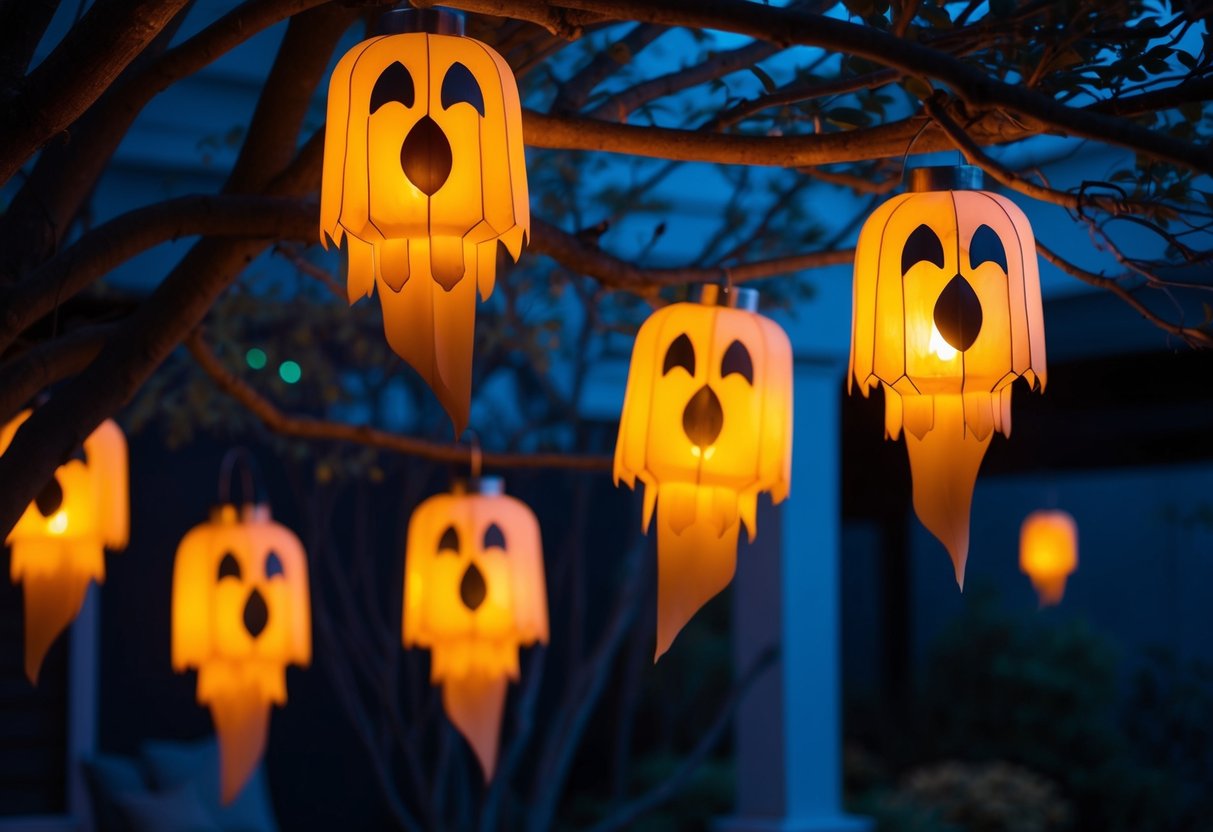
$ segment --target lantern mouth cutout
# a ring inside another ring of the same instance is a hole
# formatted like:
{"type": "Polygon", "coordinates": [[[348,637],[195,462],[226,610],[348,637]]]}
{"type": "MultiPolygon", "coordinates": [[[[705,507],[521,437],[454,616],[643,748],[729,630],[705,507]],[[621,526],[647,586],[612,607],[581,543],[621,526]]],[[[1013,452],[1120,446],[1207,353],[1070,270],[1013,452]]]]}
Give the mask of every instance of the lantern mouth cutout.
{"type": "Polygon", "coordinates": [[[633,350],[614,461],[614,479],[634,488],[638,479],[644,486],[642,527],[647,531],[656,512],[658,531],[658,621],[655,660],[664,654],[694,613],[728,584],[734,572],[740,526],[743,522],[752,541],[756,533],[757,495],[767,490],[776,504],[786,498],[790,474],[792,374],[791,345],[779,325],[757,313],[757,291],[709,284],[700,289],[697,302],[676,303],[654,312],[639,330],[633,350]]]}
{"type": "Polygon", "coordinates": [[[517,260],[529,234],[530,221],[519,93],[513,74],[505,60],[487,45],[462,35],[462,19],[446,11],[399,9],[382,16],[382,34],[358,44],[339,61],[330,81],[321,199],[321,244],[345,245],[348,257],[348,293],[350,303],[379,290],[388,344],[425,379],[452,420],[457,436],[466,428],[470,408],[472,354],[477,290],[483,300],[491,295],[495,282],[498,242],[517,260]]]}
{"type": "Polygon", "coordinates": [[[973,166],[915,169],[910,173],[911,191],[888,200],[865,222],[856,248],[852,337],[848,387],[856,383],[865,396],[878,385],[885,392],[886,438],[898,439],[904,427],[913,480],[913,504],[920,521],[946,546],[962,589],[968,550],[971,497],[980,465],[994,431],[1010,436],[1012,383],[1022,376],[1031,388],[1043,391],[1046,381],[1045,341],[1035,242],[1030,224],[1017,206],[1005,197],[982,190],[982,172],[973,166]]]}
{"type": "Polygon", "coordinates": [[[238,448],[224,457],[220,502],[210,513],[209,520],[189,531],[178,546],[173,575],[172,618],[172,664],[175,672],[197,669],[197,702],[210,708],[219,742],[221,799],[227,805],[237,796],[261,760],[265,748],[271,704],[286,704],[286,665],[308,666],[311,659],[310,600],[306,556],[296,535],[272,520],[269,505],[255,500],[250,454],[238,448]],[[225,485],[235,463],[241,463],[244,476],[243,504],[230,501],[225,485]]]}
{"type": "Polygon", "coordinates": [[[431,653],[431,682],[441,686],[445,713],[472,748],[487,781],[494,775],[507,683],[519,677],[519,648],[548,641],[548,616],[540,534],[537,521],[527,505],[505,494],[500,478],[474,476],[469,480],[455,482],[450,493],[436,495],[420,503],[410,519],[406,554],[402,632],[403,647],[428,648],[431,653]]]}
{"type": "Polygon", "coordinates": [[[1062,600],[1068,578],[1078,568],[1078,531],[1076,522],[1069,513],[1059,510],[1038,510],[1028,515],[1022,523],[1020,535],[1020,570],[1030,578],[1037,595],[1040,607],[1055,606],[1062,600]]]}
{"type": "MultiPolygon", "coordinates": [[[[125,437],[115,422],[106,419],[54,473],[5,538],[11,549],[11,581],[21,584],[24,603],[24,669],[29,682],[36,685],[46,653],[59,636],[79,614],[91,582],[105,583],[104,549],[125,550],[129,535],[128,451],[125,437]]],[[[25,409],[0,430],[0,455],[6,450],[20,427],[33,412],[25,409]]]]}

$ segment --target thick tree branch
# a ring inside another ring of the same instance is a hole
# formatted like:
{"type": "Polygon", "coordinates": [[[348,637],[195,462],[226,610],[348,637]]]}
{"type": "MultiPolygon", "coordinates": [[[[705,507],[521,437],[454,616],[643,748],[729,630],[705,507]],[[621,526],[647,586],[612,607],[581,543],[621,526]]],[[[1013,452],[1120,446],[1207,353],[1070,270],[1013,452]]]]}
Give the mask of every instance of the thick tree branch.
{"type": "Polygon", "coordinates": [[[5,423],[18,411],[50,385],[80,372],[96,357],[104,343],[117,328],[117,324],[101,324],[72,331],[58,338],[33,347],[10,359],[0,367],[0,423],[5,423]]]}
{"type": "Polygon", "coordinates": [[[52,19],[59,4],[56,0],[0,0],[0,103],[16,94],[18,81],[25,75],[36,48],[52,19]]]}
{"type": "MultiPolygon", "coordinates": [[[[923,153],[954,149],[951,140],[936,125],[918,116],[869,128],[798,136],[762,136],[708,133],[691,130],[614,124],[581,117],[553,116],[524,110],[524,135],[529,146],[557,149],[599,151],[673,160],[796,168],[903,156],[913,143],[914,152],[923,153]]],[[[973,138],[981,144],[1000,144],[1028,137],[1034,133],[992,114],[972,125],[973,138]]]]}
{"type": "Polygon", "coordinates": [[[290,197],[230,195],[200,196],[178,198],[133,210],[97,227],[45,264],[24,282],[0,294],[0,354],[6,349],[22,331],[110,271],[135,256],[161,243],[192,236],[257,238],[274,239],[302,210],[315,214],[315,205],[290,197]]]}
{"type": "Polygon", "coordinates": [[[43,143],[75,121],[107,88],[118,75],[180,10],[189,0],[97,0],[81,20],[45,60],[26,77],[14,98],[5,105],[6,113],[0,124],[0,184],[5,183],[43,143]]]}
{"type": "MultiPolygon", "coordinates": [[[[6,453],[0,459],[0,481],[14,484],[0,493],[0,532],[11,529],[39,487],[96,426],[126,403],[187,333],[197,326],[218,295],[267,244],[263,241],[224,242],[206,238],[197,244],[137,311],[119,328],[85,372],[68,382],[20,428],[6,453]]],[[[292,19],[253,118],[283,143],[281,147],[269,147],[260,138],[249,135],[241,156],[254,156],[264,164],[251,166],[249,157],[237,162],[237,168],[256,171],[249,182],[230,182],[235,190],[273,175],[280,167],[278,160],[290,154],[310,102],[310,94],[303,94],[304,87],[315,89],[326,67],[329,54],[353,16],[351,11],[326,5],[292,19]]],[[[279,182],[311,181],[318,173],[319,155],[313,151],[309,156],[317,171],[283,173],[279,182]]]]}
{"type": "MultiPolygon", "coordinates": [[[[281,435],[302,439],[343,441],[392,452],[442,462],[470,464],[472,450],[469,446],[444,443],[400,435],[368,427],[285,414],[225,367],[205,343],[197,331],[188,338],[186,345],[197,363],[222,391],[244,406],[270,430],[281,435]]],[[[499,469],[538,468],[567,469],[589,471],[609,471],[612,463],[608,456],[570,455],[562,452],[526,454],[485,452],[482,457],[483,465],[499,469]]]]}

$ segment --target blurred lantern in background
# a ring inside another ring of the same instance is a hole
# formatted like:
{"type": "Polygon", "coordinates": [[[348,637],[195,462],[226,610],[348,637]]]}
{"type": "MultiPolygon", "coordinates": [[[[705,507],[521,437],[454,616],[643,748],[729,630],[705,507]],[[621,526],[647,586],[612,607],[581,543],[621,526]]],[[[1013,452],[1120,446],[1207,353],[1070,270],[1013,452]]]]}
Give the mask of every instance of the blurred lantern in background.
{"type": "Polygon", "coordinates": [[[655,659],[664,654],[687,621],[730,582],[735,570],[739,525],[744,522],[751,540],[755,537],[758,492],[769,491],[776,504],[785,498],[789,489],[792,430],[792,353],[787,336],[777,324],[757,313],[757,291],[704,285],[699,302],[675,303],[656,311],[641,327],[633,350],[615,454],[614,478],[633,488],[638,478],[644,486],[643,528],[647,530],[656,507],[658,534],[658,617],[655,659]]]}
{"type": "Polygon", "coordinates": [[[1062,600],[1068,578],[1078,567],[1078,533],[1075,519],[1066,512],[1058,510],[1041,510],[1031,513],[1023,522],[1020,534],[1020,568],[1030,579],[1038,595],[1040,606],[1055,606],[1062,600]]]}
{"type": "MultiPolygon", "coordinates": [[[[56,638],[78,616],[91,580],[103,584],[105,576],[104,549],[119,550],[126,548],[129,531],[128,455],[125,437],[116,423],[107,419],[83,443],[81,458],[70,459],[60,466],[10,532],[6,541],[11,548],[11,579],[22,584],[25,610],[25,673],[35,685],[46,653],[56,638]]],[[[17,415],[0,433],[0,454],[6,451],[21,424],[31,415],[28,410],[17,415]]]]}
{"type": "Polygon", "coordinates": [[[863,226],[856,249],[850,377],[865,395],[878,384],[885,392],[886,438],[898,439],[904,426],[913,482],[913,504],[920,521],[947,547],[962,589],[968,549],[971,498],[979,468],[994,430],[1010,436],[1012,382],[1021,375],[1033,389],[1045,386],[1045,343],[1036,251],[1032,230],[1024,214],[1005,197],[983,191],[981,170],[967,165],[949,168],[921,168],[911,171],[911,193],[896,196],[879,207],[863,226]]]}
{"type": "Polygon", "coordinates": [[[463,18],[442,10],[395,10],[385,15],[383,28],[397,33],[364,40],[341,58],[330,82],[321,197],[321,242],[347,245],[349,302],[379,290],[388,344],[428,382],[461,434],[468,421],[477,286],[483,300],[493,292],[499,240],[517,261],[529,231],[530,222],[520,103],[515,79],[504,59],[487,45],[462,35],[463,18]]]}
{"type": "Polygon", "coordinates": [[[431,651],[431,681],[442,686],[444,708],[449,718],[471,745],[488,781],[494,774],[507,683],[519,679],[519,648],[548,641],[548,613],[540,532],[536,517],[523,502],[505,495],[501,479],[475,477],[466,483],[457,483],[451,493],[433,496],[420,504],[409,521],[406,556],[402,632],[403,646],[427,648],[431,651]]]}
{"type": "Polygon", "coordinates": [[[285,670],[288,663],[307,667],[311,658],[311,624],[307,561],[302,546],[293,532],[271,520],[269,505],[252,502],[252,474],[245,468],[244,504],[239,507],[228,499],[226,484],[237,453],[231,453],[224,459],[220,506],[213,510],[209,521],[190,530],[178,547],[174,569],[172,604],[172,662],[174,670],[198,669],[197,702],[210,708],[220,747],[221,801],[226,804],[236,797],[259,763],[264,751],[271,704],[283,705],[287,700],[285,670]]]}

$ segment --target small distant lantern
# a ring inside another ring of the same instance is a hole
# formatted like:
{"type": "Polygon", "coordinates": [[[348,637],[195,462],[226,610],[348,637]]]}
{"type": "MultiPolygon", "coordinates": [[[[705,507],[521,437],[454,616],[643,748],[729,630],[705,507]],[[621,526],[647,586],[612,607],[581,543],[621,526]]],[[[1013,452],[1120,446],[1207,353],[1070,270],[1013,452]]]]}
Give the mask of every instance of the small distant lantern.
{"type": "Polygon", "coordinates": [[[418,505],[410,520],[407,539],[402,630],[403,645],[431,650],[431,682],[441,686],[446,714],[473,748],[487,782],[494,774],[507,683],[519,677],[519,648],[548,641],[548,613],[540,532],[536,517],[524,503],[506,495],[499,477],[475,477],[466,483],[456,483],[451,493],[433,496],[418,505]]]}
{"type": "Polygon", "coordinates": [[[515,79],[506,61],[489,46],[463,35],[463,18],[444,10],[395,10],[384,16],[384,28],[397,32],[362,41],[339,61],[330,83],[321,197],[321,244],[345,242],[348,253],[348,295],[351,303],[379,288],[387,341],[430,385],[461,435],[468,421],[477,286],[483,300],[494,288],[498,241],[516,262],[529,233],[530,221],[520,102],[515,79]]]}
{"type": "Polygon", "coordinates": [[[969,542],[969,514],[977,473],[994,430],[1010,436],[1012,381],[1022,376],[1032,388],[1043,390],[1046,380],[1045,342],[1035,243],[1029,222],[1014,202],[982,189],[982,171],[969,165],[950,168],[920,168],[911,172],[911,192],[892,198],[877,209],[864,225],[856,248],[850,377],[865,396],[878,384],[885,392],[886,438],[898,439],[904,426],[913,482],[913,504],[920,521],[946,546],[962,589],[969,542]]]}
{"type": "MultiPolygon", "coordinates": [[[[174,567],[172,603],[172,667],[179,673],[191,668],[198,670],[197,701],[211,710],[219,742],[222,803],[228,804],[237,796],[263,757],[271,704],[282,706],[287,700],[285,669],[288,664],[308,666],[311,658],[311,624],[307,561],[299,540],[290,530],[272,521],[268,505],[248,502],[238,506],[222,496],[209,521],[194,527],[179,544],[174,567]]],[[[247,488],[242,496],[249,501],[253,489],[247,488]]]]}
{"type": "MultiPolygon", "coordinates": [[[[121,550],[127,546],[129,530],[128,459],[125,437],[116,423],[107,419],[84,441],[80,458],[72,458],[59,467],[11,530],[6,541],[11,548],[11,581],[22,584],[25,610],[25,672],[31,683],[36,684],[45,655],[56,638],[78,616],[91,581],[102,584],[105,577],[104,549],[121,550]]],[[[0,455],[7,449],[19,427],[32,413],[27,410],[17,415],[0,433],[0,455]]]]}
{"type": "Polygon", "coordinates": [[[615,454],[614,479],[634,489],[637,478],[644,486],[643,528],[647,531],[657,508],[658,614],[655,659],[664,654],[684,625],[709,600],[727,586],[734,574],[740,523],[744,523],[752,541],[757,531],[757,494],[767,490],[776,504],[785,498],[789,488],[792,433],[792,355],[789,340],[779,325],[757,313],[756,290],[704,285],[698,302],[674,303],[653,313],[639,330],[633,350],[615,454]]]}
{"type": "Polygon", "coordinates": [[[1078,567],[1078,530],[1074,518],[1066,512],[1058,510],[1040,510],[1030,514],[1023,522],[1020,534],[1020,568],[1030,579],[1038,595],[1040,606],[1055,606],[1062,600],[1068,578],[1078,567]]]}

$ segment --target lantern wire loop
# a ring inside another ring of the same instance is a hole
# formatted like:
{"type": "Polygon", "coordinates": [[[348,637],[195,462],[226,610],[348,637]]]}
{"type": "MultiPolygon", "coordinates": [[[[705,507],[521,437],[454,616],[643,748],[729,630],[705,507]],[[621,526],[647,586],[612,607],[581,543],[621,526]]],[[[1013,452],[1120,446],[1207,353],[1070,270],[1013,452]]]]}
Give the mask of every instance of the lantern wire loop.
{"type": "Polygon", "coordinates": [[[256,459],[248,449],[241,445],[228,450],[221,462],[218,492],[221,505],[233,504],[231,497],[231,485],[232,477],[238,466],[240,475],[240,494],[243,504],[256,504],[262,501],[260,490],[257,484],[260,478],[256,459]]]}

